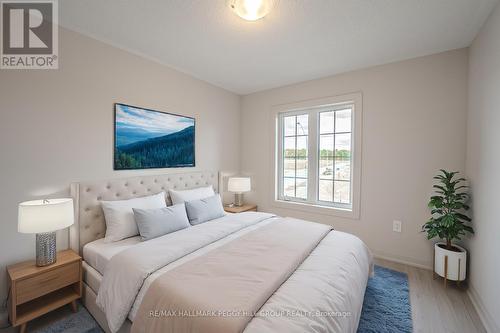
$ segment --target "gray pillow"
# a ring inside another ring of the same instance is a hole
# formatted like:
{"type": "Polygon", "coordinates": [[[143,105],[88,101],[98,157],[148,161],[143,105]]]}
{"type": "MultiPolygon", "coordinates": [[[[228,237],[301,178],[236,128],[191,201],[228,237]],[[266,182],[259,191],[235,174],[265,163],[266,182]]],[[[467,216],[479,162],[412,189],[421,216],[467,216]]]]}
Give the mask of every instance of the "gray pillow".
{"type": "Polygon", "coordinates": [[[216,218],[222,217],[225,215],[221,199],[219,194],[215,195],[207,198],[189,201],[186,201],[185,204],[189,221],[191,225],[195,225],[203,223],[216,218]]]}
{"type": "Polygon", "coordinates": [[[170,233],[186,228],[190,226],[186,211],[184,204],[179,204],[171,206],[157,209],[139,209],[133,208],[134,216],[140,234],[143,241],[151,239],[170,233]]]}

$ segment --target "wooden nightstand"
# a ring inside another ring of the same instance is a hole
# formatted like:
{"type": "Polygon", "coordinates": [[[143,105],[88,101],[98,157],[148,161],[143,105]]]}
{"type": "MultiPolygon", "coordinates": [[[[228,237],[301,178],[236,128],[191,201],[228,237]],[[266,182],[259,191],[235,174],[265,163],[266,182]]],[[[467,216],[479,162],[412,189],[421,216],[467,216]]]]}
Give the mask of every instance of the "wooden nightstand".
{"type": "Polygon", "coordinates": [[[74,312],[77,310],[76,300],[82,296],[82,258],[71,250],[65,250],[57,253],[57,260],[54,264],[43,267],[37,267],[34,261],[30,261],[24,262],[7,267],[10,286],[9,305],[9,315],[12,326],[17,326],[22,325],[20,329],[21,333],[25,332],[27,322],[49,312],[70,303],[74,312]]]}
{"type": "Polygon", "coordinates": [[[235,206],[231,207],[227,206],[224,206],[224,210],[227,212],[232,213],[239,213],[249,211],[257,211],[257,205],[252,205],[248,204],[239,207],[235,206]]]}

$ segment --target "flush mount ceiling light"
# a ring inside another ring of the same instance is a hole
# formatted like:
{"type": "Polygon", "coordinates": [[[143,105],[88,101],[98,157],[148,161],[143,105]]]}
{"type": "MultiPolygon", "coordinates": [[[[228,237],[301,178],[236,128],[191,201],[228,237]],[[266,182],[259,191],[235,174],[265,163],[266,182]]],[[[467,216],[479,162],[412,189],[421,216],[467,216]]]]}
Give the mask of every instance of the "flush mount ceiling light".
{"type": "Polygon", "coordinates": [[[260,19],[267,15],[272,9],[276,5],[277,0],[229,0],[228,2],[230,7],[237,15],[246,20],[251,21],[255,21],[260,19]]]}

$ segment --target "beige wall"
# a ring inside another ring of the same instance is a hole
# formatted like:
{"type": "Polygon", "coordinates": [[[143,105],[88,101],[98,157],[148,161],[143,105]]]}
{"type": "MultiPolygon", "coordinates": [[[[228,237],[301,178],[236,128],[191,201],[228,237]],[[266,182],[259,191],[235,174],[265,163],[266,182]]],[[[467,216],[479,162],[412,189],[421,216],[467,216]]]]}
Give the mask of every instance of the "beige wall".
{"type": "MultiPolygon", "coordinates": [[[[112,170],[113,136],[113,102],[122,102],[196,117],[196,157],[198,170],[239,170],[239,96],[163,66],[72,32],[61,30],[60,35],[60,70],[37,71],[1,70],[0,75],[0,212],[0,300],[5,296],[6,283],[5,265],[34,257],[34,235],[17,234],[17,204],[22,201],[37,198],[67,196],[70,182],[134,175],[190,171],[175,169],[117,172],[112,170]]],[[[61,247],[67,245],[67,233],[61,233],[58,242],[61,247]]]]}
{"type": "Polygon", "coordinates": [[[348,73],[249,95],[242,98],[241,132],[241,170],[253,176],[255,191],[246,197],[259,204],[259,209],[330,224],[338,230],[354,233],[363,239],[375,254],[428,267],[432,266],[432,245],[420,231],[421,226],[429,216],[427,204],[434,176],[439,168],[465,171],[465,140],[467,100],[467,75],[468,49],[462,49],[444,53],[348,73]],[[363,94],[362,172],[361,191],[361,216],[359,220],[344,219],[326,215],[274,208],[268,183],[271,178],[271,149],[273,141],[269,127],[271,107],[275,105],[349,93],[359,91],[363,94]],[[392,220],[403,220],[402,233],[392,232],[392,220]]]}
{"type": "Polygon", "coordinates": [[[500,332],[500,289],[499,285],[500,275],[500,216],[498,212],[500,181],[500,31],[500,5],[498,5],[473,43],[470,50],[469,85],[469,110],[468,114],[467,175],[469,177],[472,191],[473,220],[475,231],[475,236],[471,238],[468,245],[470,252],[470,276],[469,291],[485,323],[489,328],[491,332],[500,332]]]}

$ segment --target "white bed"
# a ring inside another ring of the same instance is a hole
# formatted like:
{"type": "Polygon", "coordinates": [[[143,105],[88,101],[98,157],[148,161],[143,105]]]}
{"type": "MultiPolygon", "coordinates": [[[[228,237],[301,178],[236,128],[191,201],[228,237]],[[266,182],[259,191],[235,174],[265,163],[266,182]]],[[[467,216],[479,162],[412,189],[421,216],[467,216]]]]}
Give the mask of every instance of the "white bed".
{"type": "MultiPolygon", "coordinates": [[[[245,332],[272,332],[277,327],[291,331],[303,331],[306,327],[308,331],[323,332],[355,332],[358,324],[366,283],[372,267],[371,256],[362,242],[354,236],[332,230],[293,274],[272,296],[260,310],[275,313],[287,308],[300,308],[306,311],[325,311],[336,312],[336,316],[310,317],[294,317],[284,316],[275,318],[255,317],[246,327],[245,332]]],[[[218,178],[212,173],[201,173],[133,178],[102,182],[73,185],[72,189],[76,204],[77,222],[71,233],[71,243],[73,248],[83,254],[85,289],[84,304],[106,331],[111,331],[107,324],[106,314],[96,305],[96,300],[104,275],[112,273],[106,271],[115,256],[142,243],[139,237],[134,237],[113,243],[105,243],[102,239],[105,233],[94,231],[102,228],[103,218],[98,205],[99,200],[122,199],[155,193],[154,185],[158,193],[170,187],[190,188],[205,185],[209,183],[218,188],[218,178]],[[160,179],[170,182],[164,185],[160,179]],[[125,188],[128,194],[122,193],[125,188]],[[87,231],[94,229],[93,233],[87,231]]],[[[127,312],[127,319],[119,332],[128,332],[146,293],[151,284],[161,275],[209,252],[239,238],[272,222],[274,218],[268,216],[260,221],[252,223],[213,242],[175,260],[162,267],[146,278],[136,296],[132,306],[127,312]]],[[[233,214],[208,222],[209,224],[232,221],[237,224],[238,214],[233,214]]],[[[194,226],[189,228],[191,233],[202,232],[203,227],[194,226]]],[[[170,240],[177,236],[170,234],[170,240]]]]}

